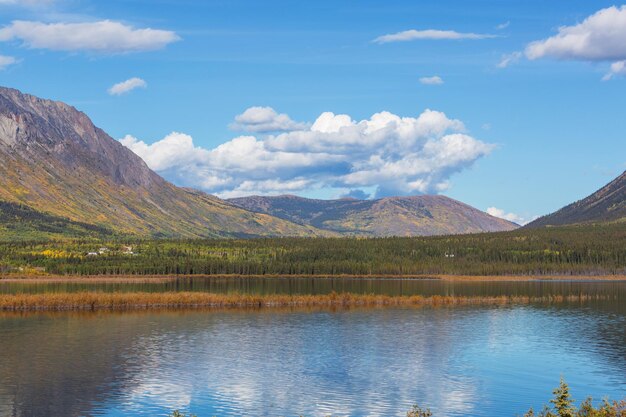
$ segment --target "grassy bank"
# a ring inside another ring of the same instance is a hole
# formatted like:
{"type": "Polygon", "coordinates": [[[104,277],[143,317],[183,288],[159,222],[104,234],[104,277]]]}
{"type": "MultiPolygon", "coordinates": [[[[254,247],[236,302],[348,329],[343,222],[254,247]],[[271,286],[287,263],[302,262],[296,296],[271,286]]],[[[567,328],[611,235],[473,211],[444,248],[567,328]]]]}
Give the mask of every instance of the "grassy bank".
{"type": "Polygon", "coordinates": [[[201,293],[202,292],[124,293],[83,292],[79,293],[23,294],[0,295],[0,311],[29,311],[40,310],[55,311],[78,310],[103,310],[107,309],[118,310],[200,308],[264,308],[287,307],[375,307],[497,305],[539,303],[583,302],[594,300],[608,300],[609,296],[590,295],[550,296],[533,297],[525,296],[468,297],[458,296],[402,296],[368,295],[347,293],[320,295],[258,295],[201,293]]]}

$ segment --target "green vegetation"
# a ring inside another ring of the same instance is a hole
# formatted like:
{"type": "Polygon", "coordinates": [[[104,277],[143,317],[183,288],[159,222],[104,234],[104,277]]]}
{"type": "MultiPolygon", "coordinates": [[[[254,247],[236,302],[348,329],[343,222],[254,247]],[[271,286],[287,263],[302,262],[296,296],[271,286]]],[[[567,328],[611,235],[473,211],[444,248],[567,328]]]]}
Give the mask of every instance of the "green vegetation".
{"type": "Polygon", "coordinates": [[[67,238],[90,237],[103,239],[112,236],[112,232],[105,228],[85,223],[75,222],[65,218],[44,213],[35,210],[27,206],[15,203],[11,203],[0,201],[0,241],[7,241],[58,238],[63,237],[67,238]]]}
{"type": "Polygon", "coordinates": [[[0,272],[44,271],[49,274],[72,275],[171,275],[179,274],[302,275],[409,275],[432,274],[471,275],[559,275],[565,274],[594,275],[626,274],[626,223],[611,224],[531,229],[523,229],[510,232],[415,238],[377,238],[369,239],[347,238],[289,238],[189,240],[131,240],[111,239],[103,240],[19,241],[0,243],[0,272]]]}
{"type": "Polygon", "coordinates": [[[626,417],[626,400],[612,402],[606,399],[602,401],[598,408],[594,407],[592,398],[588,397],[577,409],[574,405],[574,401],[571,397],[568,386],[562,378],[560,384],[553,392],[554,396],[550,401],[553,406],[545,406],[540,413],[536,414],[532,408],[523,417],[626,417]]]}
{"type": "Polygon", "coordinates": [[[406,417],[432,417],[433,415],[430,409],[422,409],[419,405],[415,404],[409,412],[408,411],[406,417]]]}
{"type": "MultiPolygon", "coordinates": [[[[183,413],[179,412],[181,411],[176,410],[171,414],[167,417],[187,417],[187,415],[183,413]]],[[[192,414],[190,414],[189,417],[197,417],[196,415],[192,414]]]]}

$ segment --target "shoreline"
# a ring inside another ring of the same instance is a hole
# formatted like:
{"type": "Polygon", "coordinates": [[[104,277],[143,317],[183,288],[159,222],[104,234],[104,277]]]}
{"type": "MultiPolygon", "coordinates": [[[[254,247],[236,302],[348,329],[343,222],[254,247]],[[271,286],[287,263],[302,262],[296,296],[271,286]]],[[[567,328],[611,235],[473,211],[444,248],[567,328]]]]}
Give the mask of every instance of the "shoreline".
{"type": "Polygon", "coordinates": [[[300,279],[357,279],[370,280],[374,279],[407,280],[435,280],[455,282],[523,282],[546,281],[626,281],[626,275],[487,275],[483,276],[475,275],[422,274],[418,275],[354,275],[350,274],[336,275],[280,275],[276,274],[256,275],[223,274],[209,275],[86,275],[82,276],[74,275],[0,275],[0,283],[73,283],[77,282],[94,283],[145,283],[174,281],[178,279],[262,279],[285,279],[289,278],[300,279]]]}
{"type": "Polygon", "coordinates": [[[201,308],[210,309],[236,308],[259,309],[293,307],[396,307],[494,305],[513,305],[535,303],[553,303],[598,301],[616,299],[612,296],[579,294],[564,296],[476,296],[394,296],[345,293],[334,293],[323,295],[264,295],[224,294],[189,292],[177,292],[147,293],[143,292],[123,293],[82,292],[78,293],[16,294],[0,295],[0,311],[10,312],[33,311],[95,311],[100,310],[197,309],[201,308]]]}

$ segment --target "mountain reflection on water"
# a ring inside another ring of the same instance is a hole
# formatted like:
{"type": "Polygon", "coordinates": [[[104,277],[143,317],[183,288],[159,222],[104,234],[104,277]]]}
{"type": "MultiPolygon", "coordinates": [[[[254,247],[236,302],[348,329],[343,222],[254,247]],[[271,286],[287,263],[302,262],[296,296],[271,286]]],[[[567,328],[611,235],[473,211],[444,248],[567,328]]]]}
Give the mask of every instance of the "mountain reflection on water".
{"type": "MultiPolygon", "coordinates": [[[[433,308],[326,310],[255,310],[58,314],[5,314],[0,316],[0,416],[162,416],[175,409],[190,411],[202,416],[324,416],[403,416],[414,402],[430,407],[437,416],[514,416],[547,402],[561,374],[567,378],[577,401],[587,395],[621,397],[626,393],[626,304],[623,298],[609,301],[544,305],[433,308]]],[[[625,283],[614,283],[623,292],[625,283]]]]}

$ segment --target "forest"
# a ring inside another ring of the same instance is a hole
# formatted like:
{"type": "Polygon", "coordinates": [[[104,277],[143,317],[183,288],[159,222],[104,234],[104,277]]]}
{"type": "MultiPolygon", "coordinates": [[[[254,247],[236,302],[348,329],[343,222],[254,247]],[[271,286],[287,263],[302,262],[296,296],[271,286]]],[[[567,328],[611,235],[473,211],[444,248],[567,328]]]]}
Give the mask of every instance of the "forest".
{"type": "Polygon", "coordinates": [[[411,238],[275,238],[253,239],[177,240],[146,240],[116,237],[108,239],[74,239],[0,242],[0,272],[5,274],[106,275],[210,275],[221,274],[256,275],[410,275],[437,274],[466,275],[605,275],[626,273],[626,222],[533,229],[520,229],[510,232],[411,238]]]}

